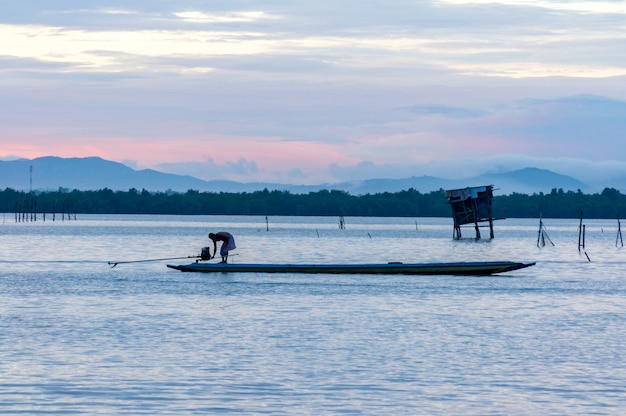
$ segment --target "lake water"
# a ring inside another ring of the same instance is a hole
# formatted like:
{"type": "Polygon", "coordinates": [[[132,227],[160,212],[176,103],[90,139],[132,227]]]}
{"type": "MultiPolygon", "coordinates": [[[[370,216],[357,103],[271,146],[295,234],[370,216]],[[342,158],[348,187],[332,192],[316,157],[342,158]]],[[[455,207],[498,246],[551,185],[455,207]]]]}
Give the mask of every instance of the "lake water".
{"type": "MultiPolygon", "coordinates": [[[[414,415],[483,414],[625,414],[626,402],[626,250],[616,246],[617,220],[586,220],[584,249],[578,250],[578,220],[543,220],[554,246],[537,247],[539,220],[506,219],[495,223],[495,239],[453,241],[451,218],[345,218],[346,229],[339,229],[339,217],[136,216],[78,216],[78,220],[16,223],[11,214],[4,214],[0,227],[0,414],[131,414],[414,415]],[[233,232],[238,245],[231,262],[318,262],[322,263],[421,262],[494,260],[537,261],[537,266],[496,276],[427,276],[255,274],[222,275],[183,273],[167,268],[166,263],[186,263],[189,259],[123,263],[112,269],[107,262],[147,260],[197,255],[208,242],[207,233],[222,230],[233,232]]],[[[474,236],[470,228],[463,235],[474,236]]]]}

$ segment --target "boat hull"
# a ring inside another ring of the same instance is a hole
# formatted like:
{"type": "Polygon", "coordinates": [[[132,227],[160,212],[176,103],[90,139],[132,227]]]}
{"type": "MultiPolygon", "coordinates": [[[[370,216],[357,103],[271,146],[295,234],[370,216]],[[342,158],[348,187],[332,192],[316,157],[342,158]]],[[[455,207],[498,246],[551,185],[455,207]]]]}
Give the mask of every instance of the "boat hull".
{"type": "Polygon", "coordinates": [[[504,261],[496,262],[463,262],[441,263],[394,263],[372,264],[241,264],[219,263],[205,263],[199,262],[181,265],[168,264],[167,267],[184,272],[225,273],[295,273],[318,274],[392,274],[415,275],[488,275],[508,272],[532,266],[536,263],[527,263],[504,261]]]}

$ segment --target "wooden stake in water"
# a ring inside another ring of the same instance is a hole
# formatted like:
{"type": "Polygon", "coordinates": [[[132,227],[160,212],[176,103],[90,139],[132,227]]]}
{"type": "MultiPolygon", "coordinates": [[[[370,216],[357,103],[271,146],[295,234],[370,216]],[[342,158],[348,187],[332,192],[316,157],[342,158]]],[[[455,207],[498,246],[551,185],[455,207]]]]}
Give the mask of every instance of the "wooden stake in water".
{"type": "Polygon", "coordinates": [[[591,260],[589,256],[585,250],[584,251],[585,245],[585,233],[586,227],[587,226],[582,223],[583,219],[583,214],[581,210],[580,216],[579,229],[578,247],[579,253],[581,250],[581,246],[588,261],[591,262],[591,260]]]}
{"type": "Polygon", "coordinates": [[[539,228],[538,230],[537,247],[541,247],[545,246],[545,241],[543,238],[543,232],[542,234],[543,225],[542,218],[540,214],[539,228]]]}
{"type": "Polygon", "coordinates": [[[621,227],[621,223],[619,218],[617,219],[618,223],[618,228],[616,240],[616,242],[615,244],[617,248],[618,244],[618,240],[620,244],[620,248],[624,246],[622,236],[621,227]]]}
{"type": "Polygon", "coordinates": [[[538,232],[537,247],[543,247],[547,244],[545,242],[546,238],[553,247],[555,245],[550,238],[547,233],[547,231],[544,224],[543,225],[542,216],[540,215],[539,229],[538,232]]]}
{"type": "Polygon", "coordinates": [[[583,231],[583,223],[582,225],[583,218],[583,214],[581,210],[580,215],[579,229],[578,240],[578,249],[580,252],[581,247],[584,248],[583,231]]]}

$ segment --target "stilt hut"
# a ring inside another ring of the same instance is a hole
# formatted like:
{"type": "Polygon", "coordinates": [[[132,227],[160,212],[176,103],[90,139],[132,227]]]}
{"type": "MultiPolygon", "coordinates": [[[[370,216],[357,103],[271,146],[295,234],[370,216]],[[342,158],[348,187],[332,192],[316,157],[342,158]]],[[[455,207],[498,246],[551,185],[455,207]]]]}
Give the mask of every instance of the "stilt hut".
{"type": "Polygon", "coordinates": [[[490,238],[494,238],[492,210],[493,186],[488,184],[488,186],[472,187],[449,190],[445,191],[445,195],[451,207],[453,216],[454,224],[453,239],[462,239],[461,226],[466,225],[473,225],[475,231],[476,239],[481,239],[480,228],[480,223],[488,222],[490,234],[490,238]]]}

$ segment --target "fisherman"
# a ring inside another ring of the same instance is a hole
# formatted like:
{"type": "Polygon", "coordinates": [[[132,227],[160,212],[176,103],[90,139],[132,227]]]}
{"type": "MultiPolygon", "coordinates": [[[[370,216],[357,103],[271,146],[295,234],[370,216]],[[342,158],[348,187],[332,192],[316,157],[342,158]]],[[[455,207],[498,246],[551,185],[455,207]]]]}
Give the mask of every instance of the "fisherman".
{"type": "Polygon", "coordinates": [[[214,250],[213,258],[215,258],[217,251],[217,241],[221,241],[222,243],[220,250],[221,259],[221,263],[227,263],[229,251],[236,248],[235,241],[233,235],[228,232],[222,231],[216,233],[209,233],[208,236],[213,242],[213,252],[214,250]]]}

